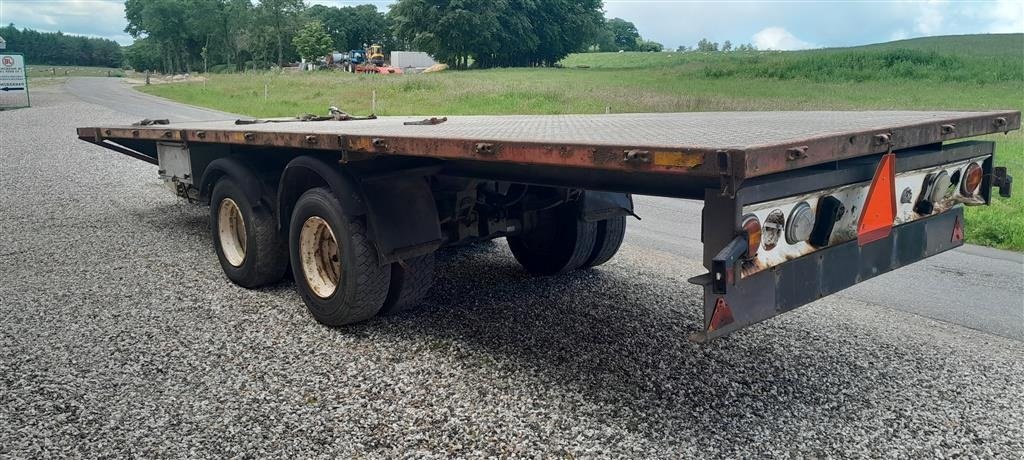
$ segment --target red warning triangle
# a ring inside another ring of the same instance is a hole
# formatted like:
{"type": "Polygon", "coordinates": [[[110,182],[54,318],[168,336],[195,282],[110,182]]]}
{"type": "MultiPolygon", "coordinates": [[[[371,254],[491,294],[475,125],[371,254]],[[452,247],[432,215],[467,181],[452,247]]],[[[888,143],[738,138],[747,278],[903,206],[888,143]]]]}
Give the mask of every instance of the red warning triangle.
{"type": "Polygon", "coordinates": [[[861,212],[857,230],[859,245],[863,245],[886,238],[890,235],[897,211],[895,192],[895,154],[890,153],[883,156],[876,171],[861,212]]]}
{"type": "Polygon", "coordinates": [[[734,319],[729,306],[723,297],[719,297],[716,302],[707,332],[711,332],[734,322],[734,319]]]}
{"type": "Polygon", "coordinates": [[[959,242],[963,242],[964,238],[964,231],[963,226],[961,220],[959,216],[957,216],[954,225],[952,233],[951,242],[957,243],[959,242]]]}

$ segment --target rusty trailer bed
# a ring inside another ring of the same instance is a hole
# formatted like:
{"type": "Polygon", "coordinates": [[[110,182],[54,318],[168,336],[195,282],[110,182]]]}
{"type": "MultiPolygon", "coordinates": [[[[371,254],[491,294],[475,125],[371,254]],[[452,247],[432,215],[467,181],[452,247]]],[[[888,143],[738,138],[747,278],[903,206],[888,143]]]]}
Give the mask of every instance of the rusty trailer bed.
{"type": "Polygon", "coordinates": [[[856,157],[939,143],[951,140],[1020,129],[1021,116],[1019,111],[963,112],[925,111],[810,111],[806,112],[733,112],[585,115],[516,116],[453,116],[438,124],[423,124],[425,117],[381,117],[376,119],[339,121],[259,120],[251,124],[236,124],[236,120],[143,126],[90,127],[77,130],[80,138],[94,143],[127,147],[122,153],[155,160],[155,152],[140,152],[140,147],[158,141],[225,144],[247,148],[283,148],[337,151],[356,159],[392,155],[451,160],[454,170],[489,171],[490,176],[524,180],[523,175],[543,177],[545,181],[579,182],[592,187],[686,197],[713,183],[730,189],[746,179],[856,157]],[[657,184],[639,184],[656,178],[657,184]]]}

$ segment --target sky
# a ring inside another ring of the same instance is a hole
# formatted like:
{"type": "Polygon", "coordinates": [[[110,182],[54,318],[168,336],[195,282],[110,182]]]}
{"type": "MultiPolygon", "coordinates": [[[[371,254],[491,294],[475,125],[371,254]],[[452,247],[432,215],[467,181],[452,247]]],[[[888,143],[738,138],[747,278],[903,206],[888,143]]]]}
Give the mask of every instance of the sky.
{"type": "MultiPolygon", "coordinates": [[[[926,36],[983,33],[1024,33],[1024,0],[937,1],[731,1],[642,0],[604,0],[606,16],[623,18],[634,23],[644,38],[657,41],[672,49],[680,45],[692,47],[703,37],[718,42],[730,41],[735,44],[750,43],[761,49],[791,50],[808,48],[849,46],[926,36]]],[[[12,23],[20,27],[113,39],[122,44],[130,44],[132,39],[124,30],[123,0],[0,0],[0,24],[12,23]]],[[[343,6],[372,3],[385,10],[392,1],[328,0],[307,0],[308,4],[343,6]]]]}

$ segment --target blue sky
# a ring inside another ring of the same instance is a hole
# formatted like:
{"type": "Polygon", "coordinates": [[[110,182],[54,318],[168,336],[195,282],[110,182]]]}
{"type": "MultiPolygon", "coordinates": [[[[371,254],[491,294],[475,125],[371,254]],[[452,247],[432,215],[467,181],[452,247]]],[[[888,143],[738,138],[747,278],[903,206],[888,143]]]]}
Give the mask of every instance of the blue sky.
{"type": "MultiPolygon", "coordinates": [[[[792,49],[856,45],[923,36],[978,33],[1024,33],[1024,0],[944,1],[723,1],[716,2],[673,0],[604,0],[607,17],[620,17],[634,22],[644,37],[658,41],[671,48],[681,45],[693,46],[703,36],[718,42],[752,43],[763,49],[792,49]]],[[[123,0],[0,0],[0,24],[14,23],[20,27],[110,38],[125,45],[133,41],[124,31],[123,0]]],[[[318,3],[338,6],[373,3],[384,9],[391,1],[307,0],[309,4],[318,3]]]]}

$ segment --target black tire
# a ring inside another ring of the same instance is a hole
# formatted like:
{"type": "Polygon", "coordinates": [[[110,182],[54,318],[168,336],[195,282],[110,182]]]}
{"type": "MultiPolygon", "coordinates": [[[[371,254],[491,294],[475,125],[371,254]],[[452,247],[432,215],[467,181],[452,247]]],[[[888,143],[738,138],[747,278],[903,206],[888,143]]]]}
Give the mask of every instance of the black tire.
{"type": "Polygon", "coordinates": [[[215,184],[211,194],[211,213],[210,226],[214,248],[224,272],[231,281],[240,286],[247,288],[256,288],[281,281],[287,269],[288,263],[287,247],[283,238],[278,230],[276,220],[268,208],[261,204],[254,205],[231,177],[224,177],[215,184]],[[226,236],[221,235],[221,214],[222,206],[231,207],[232,202],[241,217],[244,236],[232,238],[229,228],[225,228],[226,236]],[[224,243],[234,245],[226,251],[231,252],[231,260],[226,253],[224,243]],[[239,264],[237,248],[244,248],[239,264]]]}
{"type": "Polygon", "coordinates": [[[395,314],[412,309],[420,304],[432,285],[434,276],[435,260],[434,254],[432,253],[404,261],[404,263],[391,263],[391,277],[388,295],[379,314],[384,315],[395,314]]]}
{"type": "Polygon", "coordinates": [[[597,231],[594,247],[589,258],[582,266],[584,268],[596,267],[605,263],[611,259],[617,252],[621,246],[624,238],[626,225],[626,218],[624,215],[597,222],[597,231]]]}
{"type": "Polygon", "coordinates": [[[538,225],[527,234],[507,237],[508,244],[517,261],[529,272],[541,275],[549,275],[567,272],[581,267],[589,258],[593,250],[597,233],[597,223],[580,221],[577,217],[574,206],[564,205],[544,213],[538,225]]]}
{"type": "Polygon", "coordinates": [[[364,217],[349,217],[337,199],[327,188],[314,188],[304,193],[297,201],[291,217],[289,229],[289,246],[294,277],[298,291],[313,317],[321,323],[332,326],[351,324],[371,318],[380,310],[388,294],[391,271],[390,265],[380,265],[376,249],[368,240],[364,217]],[[327,223],[338,247],[337,261],[340,265],[340,277],[333,292],[323,298],[317,294],[308,282],[300,245],[303,226],[311,217],[318,217],[327,223]]]}

